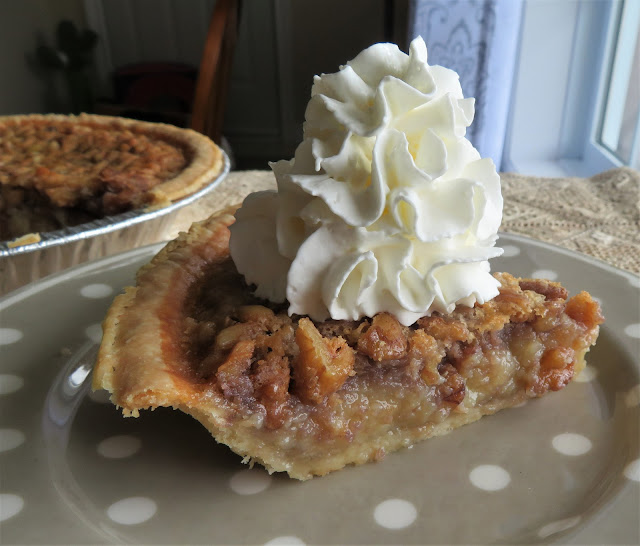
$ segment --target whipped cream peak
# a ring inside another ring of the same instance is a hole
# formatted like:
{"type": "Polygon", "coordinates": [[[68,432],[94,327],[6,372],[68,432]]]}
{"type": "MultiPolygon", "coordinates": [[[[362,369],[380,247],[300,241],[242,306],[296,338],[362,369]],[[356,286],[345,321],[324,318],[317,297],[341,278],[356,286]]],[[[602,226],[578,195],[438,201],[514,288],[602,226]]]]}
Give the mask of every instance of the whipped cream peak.
{"type": "Polygon", "coordinates": [[[464,135],[474,116],[474,99],[463,97],[457,73],[445,68],[428,65],[425,42],[419,37],[411,43],[408,56],[392,44],[377,44],[368,48],[334,74],[316,75],[305,117],[304,137],[292,160],[270,164],[277,180],[277,192],[263,192],[249,196],[236,216],[236,222],[231,228],[231,254],[238,269],[256,289],[256,295],[278,302],[288,300],[290,314],[310,315],[315,321],[330,318],[354,320],[383,311],[393,313],[406,326],[434,311],[449,313],[459,304],[483,303],[497,295],[499,283],[491,275],[488,260],[503,253],[495,245],[502,215],[500,180],[492,160],[481,157],[464,135]]]}

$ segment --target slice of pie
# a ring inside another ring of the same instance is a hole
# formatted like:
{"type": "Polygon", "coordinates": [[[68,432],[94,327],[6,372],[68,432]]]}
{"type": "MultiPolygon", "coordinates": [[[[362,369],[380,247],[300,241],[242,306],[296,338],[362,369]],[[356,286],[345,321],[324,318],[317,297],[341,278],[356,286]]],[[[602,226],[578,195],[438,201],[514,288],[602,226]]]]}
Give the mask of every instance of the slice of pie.
{"type": "Polygon", "coordinates": [[[0,116],[0,240],[16,239],[29,234],[51,231],[142,207],[160,207],[194,193],[212,180],[223,168],[223,154],[207,137],[193,131],[166,125],[112,117],[89,115],[72,116],[50,115],[0,116]]]}
{"type": "Polygon", "coordinates": [[[569,299],[566,290],[558,283],[537,279],[517,279],[506,273],[496,274],[502,285],[499,297],[472,308],[460,306],[450,315],[434,314],[407,328],[385,312],[367,320],[314,322],[305,317],[287,315],[286,308],[256,299],[228,256],[229,226],[234,220],[230,210],[197,224],[170,243],[137,275],[137,285],[116,298],[103,324],[104,335],[93,377],[93,389],[107,389],[126,415],[139,416],[139,410],[161,406],[176,407],[198,419],[220,441],[247,460],[259,462],[270,471],[287,471],[293,478],[306,479],[352,465],[381,459],[385,454],[432,436],[439,435],[507,407],[564,387],[585,366],[584,356],[596,339],[602,318],[598,304],[584,291],[569,299]]]}

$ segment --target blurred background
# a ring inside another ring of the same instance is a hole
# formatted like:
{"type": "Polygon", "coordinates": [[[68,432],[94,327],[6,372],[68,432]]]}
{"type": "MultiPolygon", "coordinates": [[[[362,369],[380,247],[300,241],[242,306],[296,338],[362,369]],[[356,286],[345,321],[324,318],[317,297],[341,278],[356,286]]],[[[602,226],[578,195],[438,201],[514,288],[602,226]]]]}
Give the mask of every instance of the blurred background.
{"type": "Polygon", "coordinates": [[[492,157],[500,170],[541,176],[590,175],[622,164],[640,168],[640,0],[244,0],[24,0],[0,3],[0,114],[86,111],[160,121],[197,128],[232,150],[236,169],[267,169],[267,161],[291,157],[300,138],[314,73],[333,72],[367,46],[380,41],[394,42],[405,52],[412,37],[422,35],[427,44],[430,64],[441,64],[459,72],[465,96],[476,97],[476,118],[467,135],[483,156],[492,157]],[[203,116],[198,100],[210,111],[203,116]]]}

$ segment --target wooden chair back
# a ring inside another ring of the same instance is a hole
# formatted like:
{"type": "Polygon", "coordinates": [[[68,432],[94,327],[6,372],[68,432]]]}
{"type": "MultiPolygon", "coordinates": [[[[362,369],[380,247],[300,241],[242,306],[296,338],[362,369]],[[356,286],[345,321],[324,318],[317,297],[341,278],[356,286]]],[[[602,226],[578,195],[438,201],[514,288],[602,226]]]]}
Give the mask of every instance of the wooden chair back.
{"type": "Polygon", "coordinates": [[[200,65],[199,73],[195,91],[191,121],[191,128],[210,137],[215,143],[220,143],[226,103],[229,87],[232,62],[238,32],[239,12],[240,8],[238,0],[217,0],[212,15],[200,65]]]}

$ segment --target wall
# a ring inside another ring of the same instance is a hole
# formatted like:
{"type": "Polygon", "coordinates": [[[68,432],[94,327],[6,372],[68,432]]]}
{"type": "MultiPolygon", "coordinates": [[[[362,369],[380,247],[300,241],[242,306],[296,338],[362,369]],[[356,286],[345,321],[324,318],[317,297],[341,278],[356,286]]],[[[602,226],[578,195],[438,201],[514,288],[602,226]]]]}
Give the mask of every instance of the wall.
{"type": "Polygon", "coordinates": [[[266,161],[291,157],[302,136],[302,125],[314,75],[326,72],[333,72],[367,46],[385,39],[385,0],[322,0],[271,0],[244,4],[243,20],[235,62],[225,127],[225,132],[240,158],[248,158],[251,166],[266,167],[266,161]],[[258,69],[264,71],[265,65],[267,71],[259,78],[245,79],[252,84],[245,86],[241,94],[239,85],[243,74],[258,69]]]}
{"type": "Polygon", "coordinates": [[[290,74],[294,100],[292,106],[296,123],[301,124],[304,118],[304,112],[309,98],[314,75],[324,73],[336,72],[339,66],[354,58],[360,51],[375,43],[384,41],[385,37],[384,2],[380,0],[352,0],[348,2],[341,0],[326,0],[319,2],[312,0],[289,0],[291,23],[288,29],[292,47],[290,74]]]}
{"type": "MultiPolygon", "coordinates": [[[[224,131],[240,164],[246,166],[245,158],[249,158],[251,166],[267,168],[267,161],[291,156],[301,137],[302,124],[314,74],[334,71],[365,47],[385,38],[385,0],[323,0],[252,0],[244,2],[227,104],[224,131]]],[[[178,61],[197,66],[211,11],[215,2],[211,0],[136,0],[135,4],[128,0],[85,0],[89,24],[103,38],[95,55],[102,92],[106,91],[105,82],[114,68],[133,62],[160,60],[178,61]]]]}
{"type": "MultiPolygon", "coordinates": [[[[237,159],[249,158],[250,165],[267,169],[267,161],[291,156],[301,137],[304,114],[314,75],[324,72],[333,72],[364,48],[402,30],[407,0],[399,0],[393,4],[380,0],[248,0],[243,3],[243,15],[233,72],[224,133],[231,142],[237,159]],[[394,9],[396,29],[388,28],[394,17],[390,17],[389,9],[394,9]]],[[[90,26],[101,36],[95,56],[96,68],[94,83],[99,84],[99,96],[110,95],[109,76],[115,66],[142,60],[175,60],[198,65],[198,43],[203,42],[214,0],[136,0],[135,4],[129,0],[0,0],[0,114],[55,111],[57,102],[53,88],[60,97],[65,93],[59,81],[55,87],[26,63],[28,54],[35,50],[38,35],[44,36],[51,45],[55,25],[62,19],[70,19],[82,27],[90,26]]]]}
{"type": "Polygon", "coordinates": [[[41,113],[55,110],[64,96],[64,89],[56,79],[52,82],[49,76],[39,71],[28,62],[36,48],[39,36],[51,45],[56,25],[60,20],[69,19],[81,27],[85,26],[83,0],[13,0],[0,2],[0,114],[41,113]]]}

